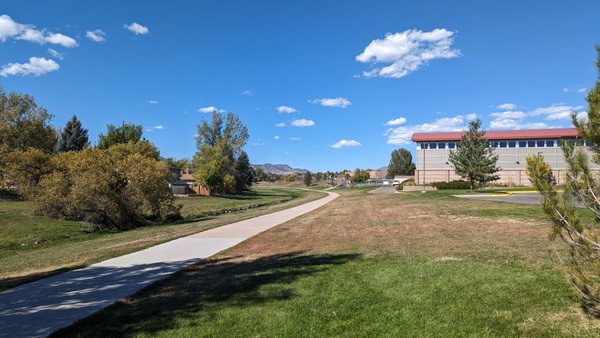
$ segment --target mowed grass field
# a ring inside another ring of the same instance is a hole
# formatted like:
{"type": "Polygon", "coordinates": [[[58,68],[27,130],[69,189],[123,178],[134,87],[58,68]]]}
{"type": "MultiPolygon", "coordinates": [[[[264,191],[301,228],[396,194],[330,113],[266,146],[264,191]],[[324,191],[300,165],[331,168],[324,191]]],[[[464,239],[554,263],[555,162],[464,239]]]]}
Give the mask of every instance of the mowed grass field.
{"type": "Polygon", "coordinates": [[[258,185],[251,192],[233,196],[180,198],[177,202],[183,205],[182,213],[184,219],[175,223],[142,227],[128,231],[90,231],[89,226],[81,222],[57,220],[34,215],[35,205],[31,202],[22,201],[0,200],[0,290],[55,273],[93,263],[146,248],[163,242],[218,226],[285,208],[324,196],[323,193],[309,192],[288,188],[264,187],[258,185]]]}
{"type": "Polygon", "coordinates": [[[55,334],[54,336],[153,336],[166,337],[199,336],[211,337],[242,336],[276,337],[281,336],[326,336],[353,337],[376,336],[401,337],[408,336],[455,337],[508,336],[600,336],[600,321],[588,318],[580,309],[562,270],[556,263],[555,253],[563,251],[560,241],[553,244],[548,240],[549,225],[539,206],[506,204],[453,198],[449,192],[405,193],[386,195],[367,194],[365,189],[340,190],[341,197],[321,209],[260,234],[205,262],[195,265],[55,334]]]}

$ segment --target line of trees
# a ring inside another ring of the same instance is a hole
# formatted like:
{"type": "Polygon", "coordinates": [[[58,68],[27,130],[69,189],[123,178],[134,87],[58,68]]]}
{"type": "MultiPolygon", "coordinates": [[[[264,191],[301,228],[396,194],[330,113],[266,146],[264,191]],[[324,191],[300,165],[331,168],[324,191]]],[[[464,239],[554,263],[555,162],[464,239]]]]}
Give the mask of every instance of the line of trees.
{"type": "Polygon", "coordinates": [[[45,108],[39,106],[31,95],[4,92],[0,87],[0,182],[2,186],[15,188],[23,198],[36,201],[36,213],[46,216],[83,221],[93,224],[99,228],[126,229],[155,221],[162,222],[179,217],[180,206],[176,205],[169,186],[171,175],[168,164],[159,160],[159,151],[153,144],[142,138],[142,126],[124,123],[120,126],[109,125],[106,134],[100,134],[98,146],[92,148],[89,144],[88,133],[76,116],[72,117],[63,129],[55,130],[50,124],[53,117],[45,108]]]}

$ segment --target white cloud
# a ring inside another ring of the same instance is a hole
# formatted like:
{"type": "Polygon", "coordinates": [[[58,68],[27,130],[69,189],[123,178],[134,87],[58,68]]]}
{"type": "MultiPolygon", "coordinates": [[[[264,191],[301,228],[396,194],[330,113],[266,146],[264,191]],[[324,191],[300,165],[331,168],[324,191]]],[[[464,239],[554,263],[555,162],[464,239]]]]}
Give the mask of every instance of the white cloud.
{"type": "Polygon", "coordinates": [[[149,31],[148,27],[142,25],[136,22],[134,22],[128,25],[126,24],[125,23],[124,28],[125,28],[136,35],[144,35],[149,33],[149,31]]]}
{"type": "Polygon", "coordinates": [[[401,117],[394,119],[390,120],[385,124],[389,126],[393,126],[400,125],[406,123],[406,118],[402,117],[401,117]]]}
{"type": "Polygon", "coordinates": [[[4,65],[0,71],[0,75],[5,77],[10,75],[25,76],[31,75],[32,76],[39,76],[49,72],[55,71],[60,68],[59,64],[53,60],[40,57],[31,57],[27,63],[11,63],[4,65]]]}
{"type": "Polygon", "coordinates": [[[211,106],[207,106],[209,107],[203,107],[198,109],[198,112],[203,113],[211,113],[215,111],[221,113],[225,112],[224,110],[216,108],[217,107],[211,106]]]}
{"type": "Polygon", "coordinates": [[[156,100],[147,100],[146,103],[151,104],[156,104],[159,102],[156,100]]]}
{"type": "Polygon", "coordinates": [[[430,132],[453,131],[459,131],[463,130],[465,126],[471,118],[471,114],[467,115],[457,115],[453,117],[448,117],[437,119],[431,122],[415,125],[397,127],[388,129],[385,134],[388,137],[387,144],[410,144],[411,140],[410,139],[413,133],[420,132],[430,132]]]}
{"type": "Polygon", "coordinates": [[[48,53],[52,55],[53,57],[61,60],[63,59],[63,55],[59,52],[51,48],[49,48],[48,51],[48,53]]]}
{"type": "Polygon", "coordinates": [[[566,87],[561,90],[565,93],[585,93],[587,90],[588,89],[583,87],[581,88],[572,88],[566,87]]]}
{"type": "Polygon", "coordinates": [[[497,109],[508,110],[513,110],[517,108],[516,104],[510,103],[503,103],[505,104],[501,104],[496,107],[497,109]]]}
{"type": "Polygon", "coordinates": [[[330,146],[331,148],[335,148],[352,147],[356,147],[361,146],[361,143],[357,141],[353,140],[349,140],[343,139],[339,141],[330,146]]]}
{"type": "Polygon", "coordinates": [[[106,33],[99,29],[97,29],[95,30],[86,32],[86,37],[95,42],[102,42],[106,41],[106,33]]]}
{"type": "Polygon", "coordinates": [[[0,15],[0,42],[4,42],[9,38],[42,44],[49,43],[63,46],[69,48],[77,46],[77,42],[72,38],[63,34],[58,33],[46,32],[46,30],[38,30],[34,25],[17,23],[9,15],[0,15]]]}
{"type": "Polygon", "coordinates": [[[259,138],[260,139],[256,139],[258,140],[252,144],[255,146],[262,146],[266,145],[266,142],[263,140],[259,138]]]}
{"type": "Polygon", "coordinates": [[[291,126],[298,127],[311,127],[316,125],[316,124],[313,120],[301,119],[296,119],[291,122],[291,126]]]}
{"type": "Polygon", "coordinates": [[[525,129],[548,128],[548,124],[542,121],[526,121],[533,117],[541,117],[545,120],[551,121],[570,120],[572,112],[578,114],[578,116],[582,116],[582,106],[573,106],[562,104],[554,104],[549,106],[537,108],[529,111],[516,111],[510,110],[491,113],[490,115],[493,119],[490,123],[490,129],[525,129]]]}
{"type": "Polygon", "coordinates": [[[283,106],[283,105],[276,108],[279,114],[280,113],[293,113],[298,111],[294,108],[287,106],[283,106]]]}
{"type": "Polygon", "coordinates": [[[280,136],[277,135],[272,138],[275,140],[280,140],[280,136]]]}
{"type": "Polygon", "coordinates": [[[363,63],[370,63],[374,65],[382,63],[387,63],[390,65],[383,67],[375,67],[368,71],[363,72],[363,77],[373,77],[400,78],[409,74],[417,70],[431,60],[438,59],[448,59],[460,56],[460,50],[452,48],[455,32],[440,28],[427,33],[420,30],[412,29],[392,34],[388,32],[384,39],[378,39],[374,40],[366,47],[362,53],[356,56],[356,60],[363,63]]]}
{"type": "Polygon", "coordinates": [[[286,124],[282,122],[280,123],[275,124],[276,127],[286,127],[286,124]]]}
{"type": "Polygon", "coordinates": [[[347,108],[345,107],[352,105],[351,101],[346,98],[340,97],[336,97],[338,98],[329,98],[315,99],[308,102],[314,103],[322,105],[320,106],[332,107],[347,108]]]}
{"type": "Polygon", "coordinates": [[[253,96],[253,91],[251,90],[245,90],[241,92],[242,95],[247,96],[253,96]]]}
{"type": "MultiPolygon", "coordinates": [[[[156,130],[161,130],[166,128],[164,126],[159,124],[160,125],[156,125],[146,129],[145,131],[150,132],[152,132],[156,130]]],[[[197,137],[197,135],[193,136],[196,137],[197,137]]]]}
{"type": "Polygon", "coordinates": [[[300,141],[303,139],[300,137],[290,137],[289,140],[294,141],[300,141]]]}

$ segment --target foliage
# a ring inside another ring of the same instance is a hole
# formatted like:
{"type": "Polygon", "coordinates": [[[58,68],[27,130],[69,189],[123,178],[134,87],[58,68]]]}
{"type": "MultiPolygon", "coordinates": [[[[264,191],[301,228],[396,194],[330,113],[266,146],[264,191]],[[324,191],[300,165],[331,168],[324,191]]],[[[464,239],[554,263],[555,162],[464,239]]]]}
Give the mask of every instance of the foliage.
{"type": "Polygon", "coordinates": [[[281,175],[276,174],[267,172],[260,168],[253,170],[253,181],[256,182],[266,181],[270,182],[274,182],[281,179],[281,175]]]}
{"type": "Polygon", "coordinates": [[[496,164],[498,159],[498,155],[494,153],[488,142],[484,139],[485,131],[480,130],[481,125],[481,121],[478,119],[469,123],[469,129],[463,136],[457,150],[450,150],[448,158],[456,173],[470,182],[470,189],[473,190],[476,183],[483,185],[488,182],[498,180],[499,176],[496,174],[500,169],[496,164]]]}
{"type": "Polygon", "coordinates": [[[171,167],[181,169],[188,167],[191,167],[191,161],[187,158],[179,159],[175,159],[171,157],[167,158],[165,158],[164,161],[165,162],[171,167]]]}
{"type": "Polygon", "coordinates": [[[401,148],[400,149],[394,150],[391,154],[391,159],[387,169],[388,171],[387,175],[391,178],[398,175],[413,175],[415,170],[415,165],[412,160],[412,155],[407,149],[401,148]]]}
{"type": "Polygon", "coordinates": [[[29,95],[14,93],[6,94],[0,86],[0,147],[7,151],[23,151],[33,147],[47,153],[51,153],[54,149],[56,142],[56,133],[49,123],[53,116],[47,112],[45,108],[38,106],[33,97],[29,95]]]}
{"type": "Polygon", "coordinates": [[[53,167],[51,163],[51,156],[47,153],[39,149],[32,148],[22,151],[14,151],[7,154],[6,161],[5,179],[9,186],[15,186],[20,194],[24,197],[28,199],[34,198],[39,190],[37,186],[42,178],[53,171],[53,167]]]}
{"type": "Polygon", "coordinates": [[[198,131],[196,139],[198,149],[192,161],[192,165],[196,170],[194,174],[195,179],[201,184],[211,189],[211,191],[219,193],[231,193],[236,192],[237,182],[247,181],[248,169],[244,169],[244,173],[245,177],[235,177],[242,172],[236,170],[236,159],[243,155],[242,147],[246,144],[248,137],[248,132],[246,126],[244,126],[236,115],[228,112],[224,119],[223,114],[213,111],[211,122],[203,121],[198,125],[198,131]],[[231,184],[230,179],[225,180],[228,175],[234,178],[233,190],[231,184]]]}
{"type": "Polygon", "coordinates": [[[4,183],[3,176],[11,152],[16,151],[25,151],[32,147],[46,153],[51,153],[54,149],[56,142],[56,133],[49,123],[52,117],[45,108],[38,106],[35,100],[32,96],[24,94],[12,93],[7,94],[0,86],[0,187],[4,183]]]}
{"type": "Polygon", "coordinates": [[[471,189],[471,184],[469,181],[459,180],[455,180],[447,182],[443,181],[437,182],[432,182],[431,185],[432,186],[439,190],[452,190],[471,189]]]}
{"type": "Polygon", "coordinates": [[[364,170],[357,168],[351,178],[352,182],[357,183],[365,182],[370,178],[370,174],[368,170],[364,170]]]}
{"type": "Polygon", "coordinates": [[[108,149],[94,149],[86,148],[79,152],[65,152],[51,157],[37,150],[14,153],[10,174],[17,188],[28,198],[38,202],[37,213],[50,217],[84,221],[103,227],[126,229],[145,224],[150,220],[163,222],[178,216],[179,209],[176,205],[168,183],[171,177],[167,165],[144,153],[148,149],[137,144],[118,144],[108,149]]]}
{"type": "Polygon", "coordinates": [[[252,184],[253,180],[253,172],[248,155],[245,151],[242,151],[238,157],[235,162],[235,171],[236,191],[244,191],[248,190],[252,184]]]}
{"type": "Polygon", "coordinates": [[[58,148],[59,152],[75,151],[79,151],[88,145],[88,131],[82,128],[81,122],[77,118],[74,114],[71,119],[67,123],[64,129],[59,133],[58,148]]]}
{"type": "Polygon", "coordinates": [[[312,183],[312,173],[309,171],[308,171],[304,174],[303,179],[303,181],[306,186],[310,186],[312,183]]]}
{"type": "Polygon", "coordinates": [[[142,126],[128,123],[122,122],[121,126],[116,126],[112,124],[107,125],[107,131],[106,135],[100,133],[97,147],[101,149],[107,149],[115,144],[134,143],[141,141],[142,137],[142,126]]]}
{"type": "MultiPolygon", "coordinates": [[[[527,158],[527,170],[530,180],[535,187],[543,196],[543,208],[552,221],[552,240],[559,236],[567,245],[570,254],[562,259],[567,269],[571,281],[581,299],[583,306],[588,312],[596,317],[600,316],[600,226],[600,181],[595,175],[590,167],[588,155],[583,147],[572,142],[562,143],[562,148],[567,166],[566,181],[564,193],[559,195],[553,184],[554,178],[550,165],[546,163],[541,155],[532,155],[527,158]],[[576,201],[594,214],[594,221],[587,221],[582,218],[582,213],[574,202],[576,201]]],[[[580,121],[574,114],[573,119],[574,124],[591,146],[594,162],[600,165],[600,75],[593,87],[589,92],[587,97],[588,107],[588,118],[580,121]]],[[[596,65],[600,74],[600,46],[598,46],[596,65]]]]}
{"type": "Polygon", "coordinates": [[[416,186],[416,183],[414,179],[412,178],[405,180],[400,183],[396,188],[396,190],[401,191],[402,191],[405,186],[416,186]]]}

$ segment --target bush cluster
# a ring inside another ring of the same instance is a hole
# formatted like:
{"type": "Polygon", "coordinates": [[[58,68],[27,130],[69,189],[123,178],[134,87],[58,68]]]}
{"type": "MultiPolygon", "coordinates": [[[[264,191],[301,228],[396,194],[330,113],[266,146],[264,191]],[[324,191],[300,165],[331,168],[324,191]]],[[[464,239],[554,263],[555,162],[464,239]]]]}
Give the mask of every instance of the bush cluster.
{"type": "Polygon", "coordinates": [[[444,182],[445,181],[431,183],[431,185],[439,190],[455,190],[470,189],[470,182],[462,180],[452,180],[454,181],[444,182]]]}
{"type": "Polygon", "coordinates": [[[146,224],[150,221],[164,222],[179,217],[180,206],[176,205],[169,186],[171,175],[167,164],[158,160],[156,148],[146,141],[136,143],[118,144],[107,149],[87,148],[78,152],[64,152],[53,156],[36,149],[12,152],[8,169],[10,180],[24,197],[37,202],[37,213],[45,216],[84,221],[100,226],[123,230],[146,224]]]}

